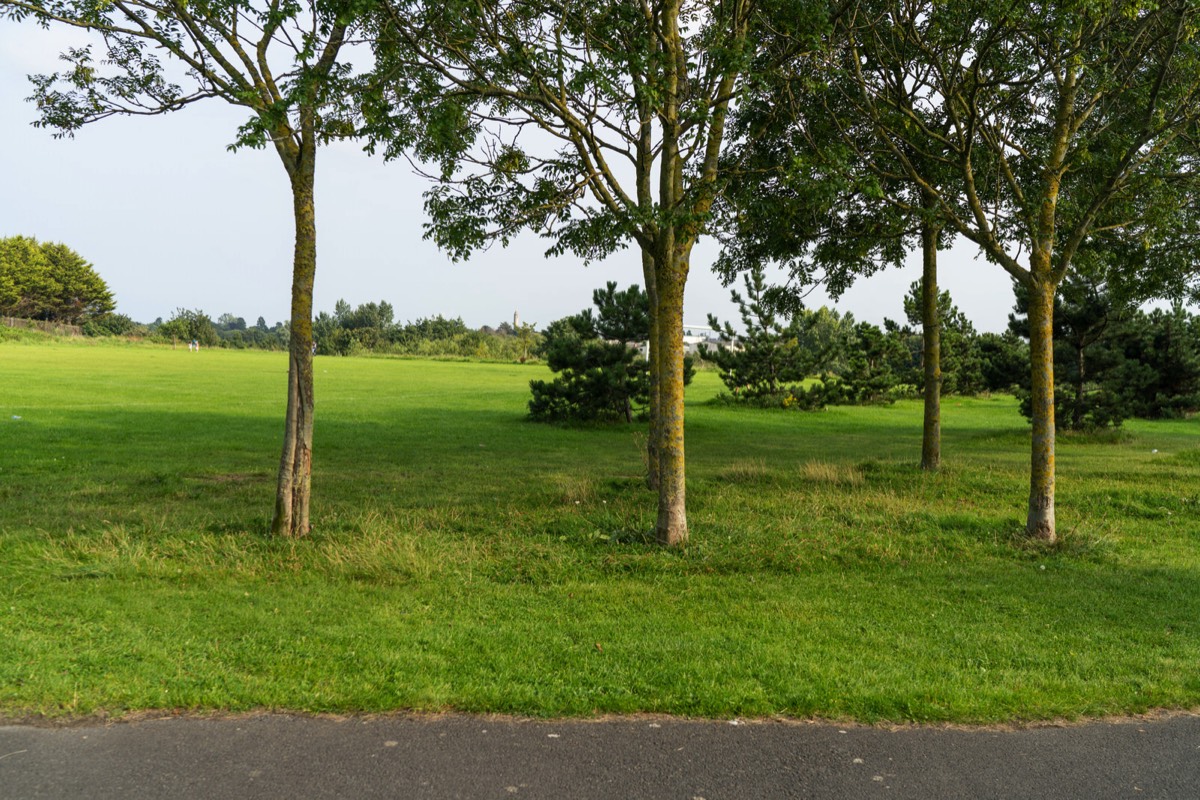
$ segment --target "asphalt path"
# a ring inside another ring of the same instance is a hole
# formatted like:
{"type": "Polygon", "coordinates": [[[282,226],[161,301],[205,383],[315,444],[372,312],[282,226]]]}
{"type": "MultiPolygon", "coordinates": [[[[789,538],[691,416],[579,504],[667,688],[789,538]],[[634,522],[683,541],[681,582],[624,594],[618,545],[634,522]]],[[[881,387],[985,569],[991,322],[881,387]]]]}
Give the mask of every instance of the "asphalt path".
{"type": "Polygon", "coordinates": [[[0,799],[32,798],[238,798],[672,798],[708,800],[774,798],[1200,798],[1200,714],[1008,730],[911,727],[892,729],[799,722],[703,722],[651,717],[593,721],[536,721],[470,716],[344,718],[260,715],[243,717],[144,719],[136,722],[0,726],[0,799]]]}

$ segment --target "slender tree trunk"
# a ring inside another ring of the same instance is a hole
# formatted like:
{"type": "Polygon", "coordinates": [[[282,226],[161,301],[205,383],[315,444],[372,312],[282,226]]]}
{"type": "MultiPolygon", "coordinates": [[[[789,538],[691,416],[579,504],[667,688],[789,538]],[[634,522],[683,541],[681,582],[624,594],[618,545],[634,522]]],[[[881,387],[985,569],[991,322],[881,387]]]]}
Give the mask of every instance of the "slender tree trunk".
{"type": "Polygon", "coordinates": [[[921,227],[923,262],[922,295],[923,350],[924,372],[924,411],[921,466],[922,470],[935,471],[940,467],[940,435],[941,431],[940,402],[942,379],[940,339],[940,320],[938,304],[937,259],[938,229],[929,222],[923,220],[921,227]]]}
{"type": "Polygon", "coordinates": [[[316,263],[316,237],[314,195],[315,153],[309,148],[300,156],[298,166],[291,171],[295,224],[295,236],[289,353],[288,398],[283,446],[278,477],[275,510],[271,528],[272,534],[289,537],[303,537],[310,529],[309,509],[310,503],[314,393],[313,387],[312,322],[313,291],[316,263]]]}
{"type": "Polygon", "coordinates": [[[1026,533],[1029,537],[1052,543],[1056,540],[1055,519],[1055,425],[1053,335],[1053,305],[1055,286],[1048,280],[1041,279],[1036,272],[1029,285],[1030,293],[1029,310],[1031,362],[1032,440],[1030,490],[1026,533]]]}
{"type": "Polygon", "coordinates": [[[658,337],[658,294],[656,286],[655,264],[653,254],[643,247],[641,252],[644,280],[649,304],[649,337],[648,341],[649,385],[648,415],[649,419],[649,429],[647,439],[647,487],[655,492],[659,485],[659,456],[658,452],[659,438],[660,403],[659,392],[661,370],[658,361],[659,346],[658,337]]]}
{"type": "Polygon", "coordinates": [[[684,408],[683,298],[688,266],[686,254],[680,255],[671,245],[656,254],[657,323],[659,378],[658,458],[659,462],[657,537],[661,545],[676,546],[686,543],[688,536],[685,496],[684,408]]]}
{"type": "Polygon", "coordinates": [[[1085,380],[1085,346],[1081,341],[1077,346],[1077,376],[1075,390],[1075,406],[1072,413],[1073,428],[1077,430],[1082,427],[1085,380]]]}

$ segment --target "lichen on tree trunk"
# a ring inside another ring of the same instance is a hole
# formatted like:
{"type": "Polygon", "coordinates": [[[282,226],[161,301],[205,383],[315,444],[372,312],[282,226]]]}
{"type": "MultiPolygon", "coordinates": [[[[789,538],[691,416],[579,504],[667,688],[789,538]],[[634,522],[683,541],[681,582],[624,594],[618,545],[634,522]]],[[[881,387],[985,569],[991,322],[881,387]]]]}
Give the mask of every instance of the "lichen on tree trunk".
{"type": "Polygon", "coordinates": [[[655,535],[661,544],[675,546],[686,543],[687,538],[684,432],[684,412],[683,295],[688,266],[686,258],[669,246],[656,255],[657,320],[659,377],[658,472],[658,512],[655,535]]]}
{"type": "Polygon", "coordinates": [[[1055,517],[1055,427],[1053,329],[1053,303],[1055,287],[1051,280],[1040,278],[1035,272],[1028,285],[1030,293],[1029,309],[1031,365],[1032,436],[1030,489],[1026,533],[1029,537],[1052,543],[1056,540],[1055,517]]]}

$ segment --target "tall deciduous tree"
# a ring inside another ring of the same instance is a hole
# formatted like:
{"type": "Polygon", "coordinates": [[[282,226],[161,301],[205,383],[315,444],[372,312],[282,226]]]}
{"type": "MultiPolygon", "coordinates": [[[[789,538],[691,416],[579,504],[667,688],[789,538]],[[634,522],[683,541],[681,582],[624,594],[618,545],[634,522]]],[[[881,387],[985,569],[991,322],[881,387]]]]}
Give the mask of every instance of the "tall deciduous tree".
{"type": "Polygon", "coordinates": [[[246,110],[249,115],[233,146],[274,147],[291,185],[295,226],[287,414],[272,530],[277,535],[300,536],[308,533],[313,424],[312,295],[316,264],[314,184],[317,146],[349,131],[341,110],[350,68],[346,60],[347,39],[358,14],[357,0],[137,0],[0,0],[0,9],[14,17],[84,29],[102,35],[105,54],[97,63],[91,45],[66,51],[62,57],[72,65],[69,71],[32,78],[41,119],[34,123],[69,135],[87,123],[115,115],[154,115],[174,111],[204,99],[217,98],[246,110]]]}
{"type": "Polygon", "coordinates": [[[1188,0],[1149,3],[1138,0],[1067,0],[1051,3],[903,0],[864,0],[841,20],[828,52],[831,67],[853,78],[847,97],[872,124],[905,176],[935,200],[947,225],[982,249],[1030,292],[1033,429],[1027,535],[1047,541],[1055,541],[1055,436],[1053,354],[1053,302],[1056,289],[1084,252],[1090,269],[1101,270],[1131,263],[1126,258],[1106,260],[1105,250],[1113,242],[1134,242],[1144,252],[1179,239],[1180,210],[1196,187],[1195,150],[1189,138],[1200,116],[1200,6],[1188,0]],[[897,101],[904,87],[924,82],[909,108],[897,101]],[[951,169],[956,193],[949,195],[938,178],[951,169]]]}
{"type": "MultiPolygon", "coordinates": [[[[755,26],[766,0],[558,0],[549,3],[383,0],[376,56],[385,80],[366,104],[394,154],[414,146],[416,155],[441,162],[440,182],[428,196],[432,236],[455,256],[463,256],[492,240],[506,241],[518,229],[531,228],[555,239],[551,253],[572,252],[594,259],[634,243],[641,251],[645,284],[651,303],[651,481],[658,489],[657,537],[664,545],[686,542],[683,406],[683,295],[694,245],[708,228],[712,207],[724,184],[720,156],[726,139],[726,118],[748,72],[757,68],[755,26]]],[[[791,18],[819,16],[819,4],[788,2],[791,18]]]]}
{"type": "MultiPolygon", "coordinates": [[[[752,133],[736,151],[741,166],[728,197],[731,205],[719,268],[728,282],[734,272],[750,270],[763,261],[779,262],[789,270],[789,287],[798,293],[822,282],[831,296],[838,297],[858,278],[902,261],[908,251],[919,250],[922,257],[921,325],[923,329],[924,409],[921,467],[933,471],[941,465],[941,334],[937,275],[938,251],[948,237],[935,197],[912,181],[898,165],[886,142],[880,140],[870,119],[863,116],[845,88],[854,78],[827,66],[817,55],[795,47],[786,28],[772,27],[767,46],[779,52],[800,52],[758,82],[734,119],[738,134],[752,133]]],[[[917,99],[928,86],[928,76],[915,70],[908,81],[894,85],[893,103],[914,113],[917,99]]],[[[835,19],[855,12],[855,3],[836,4],[835,19]]],[[[831,30],[833,37],[845,33],[844,23],[831,30]]],[[[953,176],[941,170],[943,183],[953,176]]]]}

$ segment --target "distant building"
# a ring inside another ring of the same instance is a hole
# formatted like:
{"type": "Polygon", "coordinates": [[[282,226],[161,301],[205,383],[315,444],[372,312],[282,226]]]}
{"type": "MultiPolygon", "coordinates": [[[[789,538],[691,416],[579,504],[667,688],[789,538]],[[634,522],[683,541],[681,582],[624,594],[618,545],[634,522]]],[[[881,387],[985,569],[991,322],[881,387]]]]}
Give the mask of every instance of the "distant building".
{"type": "MultiPolygon", "coordinates": [[[[704,346],[714,350],[721,341],[719,332],[709,326],[703,326],[683,325],[683,342],[685,355],[694,355],[698,353],[699,347],[704,346]]],[[[649,354],[649,341],[641,343],[642,356],[648,360],[649,354]]],[[[738,348],[737,342],[726,345],[729,347],[738,348]]]]}

